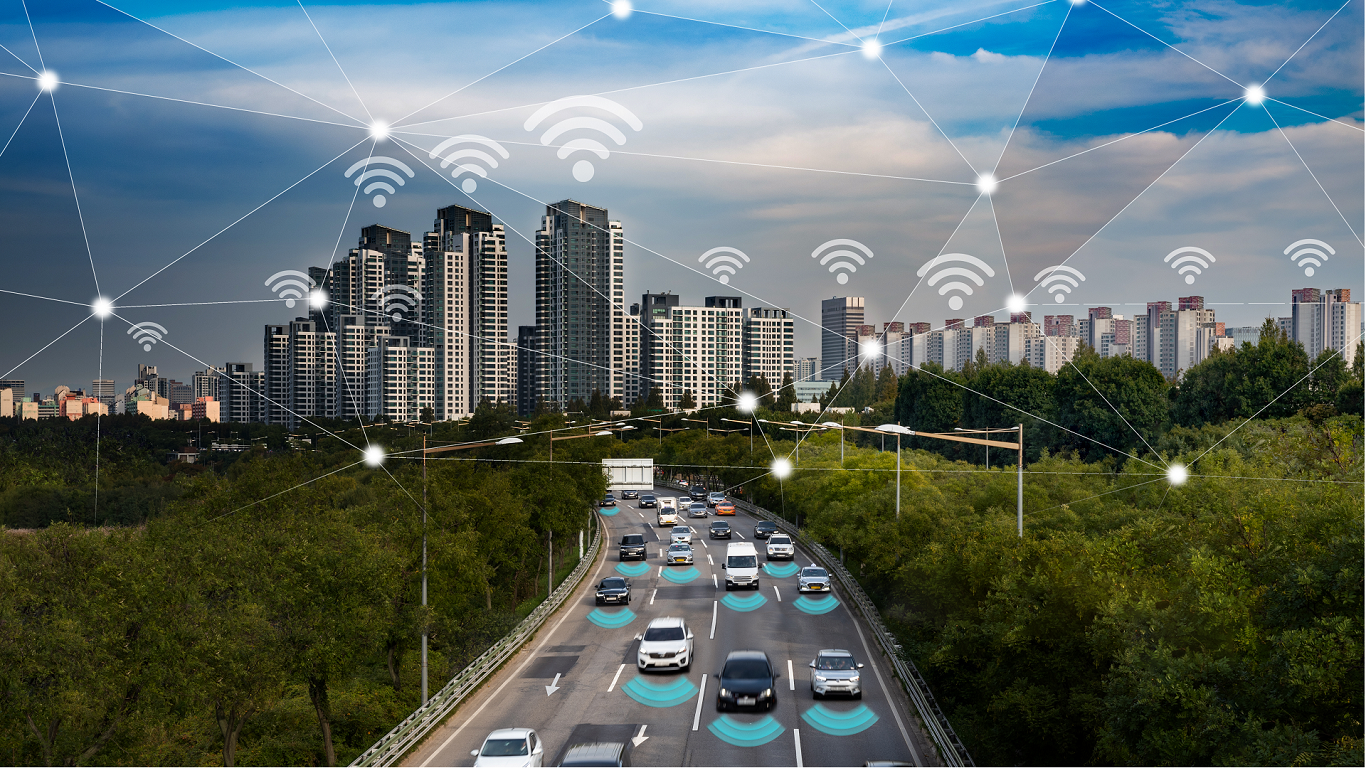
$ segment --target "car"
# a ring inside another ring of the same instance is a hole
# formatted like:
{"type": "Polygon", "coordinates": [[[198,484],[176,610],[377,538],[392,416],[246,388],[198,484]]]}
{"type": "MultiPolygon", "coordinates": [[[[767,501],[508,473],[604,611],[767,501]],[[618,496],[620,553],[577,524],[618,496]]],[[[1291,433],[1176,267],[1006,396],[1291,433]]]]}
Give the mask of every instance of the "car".
{"type": "Polygon", "coordinates": [[[816,659],[808,664],[812,670],[811,689],[814,698],[818,699],[831,694],[849,695],[855,699],[862,699],[862,693],[859,669],[864,668],[849,651],[841,649],[823,649],[818,652],[816,659]]]}
{"type": "Polygon", "coordinates": [[[725,494],[721,492],[712,492],[708,494],[706,502],[707,506],[714,507],[720,502],[724,502],[726,499],[725,494]]]}
{"type": "Polygon", "coordinates": [[[614,496],[609,493],[600,501],[600,507],[617,507],[617,502],[614,496]]]}
{"type": "Polygon", "coordinates": [[[624,562],[629,559],[635,559],[642,560],[646,559],[646,550],[644,536],[641,534],[627,534],[622,536],[619,546],[619,559],[624,562]]]}
{"type": "Polygon", "coordinates": [[[617,742],[594,742],[573,745],[567,749],[564,756],[558,766],[584,768],[591,766],[629,766],[629,752],[625,743],[617,742]]]}
{"type": "Polygon", "coordinates": [[[675,526],[678,522],[678,516],[676,507],[665,505],[660,507],[656,510],[657,518],[656,526],[660,527],[675,526]]]}
{"type": "Polygon", "coordinates": [[[760,587],[760,583],[758,567],[758,555],[752,543],[746,542],[733,542],[728,544],[726,557],[722,564],[722,568],[725,572],[725,580],[726,590],[742,587],[751,587],[757,591],[760,587]]]}
{"type": "Polygon", "coordinates": [[[735,516],[735,507],[730,501],[724,501],[717,504],[715,508],[714,513],[719,516],[724,515],[735,516]]]}
{"type": "Polygon", "coordinates": [[[756,539],[766,539],[771,535],[779,531],[778,527],[775,522],[767,521],[761,521],[754,526],[753,534],[756,539]]]}
{"type": "Polygon", "coordinates": [[[638,670],[643,672],[649,669],[674,669],[686,672],[690,670],[693,654],[693,633],[682,618],[663,617],[650,620],[644,633],[635,637],[640,641],[636,663],[638,670]]]}
{"type": "Polygon", "coordinates": [[[670,544],[682,542],[690,545],[692,541],[693,533],[690,527],[684,526],[676,527],[670,532],[670,544]]]}
{"type": "Polygon", "coordinates": [[[640,496],[640,491],[636,490],[623,490],[620,497],[624,500],[629,500],[638,499],[640,496]]]}
{"type": "Polygon", "coordinates": [[[643,494],[639,496],[638,508],[657,508],[658,504],[656,497],[650,494],[643,494]]]}
{"type": "Polygon", "coordinates": [[[722,538],[727,539],[732,539],[732,531],[728,522],[718,520],[711,523],[708,530],[709,538],[716,539],[722,538]]]}
{"type": "Polygon", "coordinates": [[[597,605],[604,605],[610,603],[614,603],[622,605],[629,605],[630,601],[631,584],[627,579],[617,576],[611,576],[603,579],[598,586],[595,595],[597,605]]]}
{"type": "Polygon", "coordinates": [[[694,501],[705,501],[708,493],[707,489],[701,485],[693,485],[688,491],[690,498],[694,501]]]}
{"type": "Polygon", "coordinates": [[[523,728],[507,728],[493,731],[486,738],[480,748],[470,752],[475,758],[474,766],[543,766],[544,746],[534,730],[523,728]]]}
{"type": "Polygon", "coordinates": [[[716,702],[717,711],[724,711],[729,709],[748,708],[771,710],[776,703],[776,680],[779,676],[765,653],[758,650],[740,650],[729,653],[723,667],[717,675],[718,692],[716,702]]]}
{"type": "Polygon", "coordinates": [[[775,560],[793,560],[795,556],[795,548],[790,537],[785,534],[776,533],[768,538],[766,548],[766,559],[770,561],[775,560]]]}
{"type": "Polygon", "coordinates": [[[801,569],[798,580],[799,593],[814,592],[829,592],[831,589],[829,576],[826,570],[813,564],[801,569]]]}
{"type": "Polygon", "coordinates": [[[688,512],[690,517],[697,518],[704,518],[708,516],[707,505],[702,502],[694,502],[690,503],[688,512]]]}
{"type": "Polygon", "coordinates": [[[676,542],[671,544],[665,554],[665,563],[669,565],[680,564],[694,564],[694,553],[690,543],[676,542]]]}

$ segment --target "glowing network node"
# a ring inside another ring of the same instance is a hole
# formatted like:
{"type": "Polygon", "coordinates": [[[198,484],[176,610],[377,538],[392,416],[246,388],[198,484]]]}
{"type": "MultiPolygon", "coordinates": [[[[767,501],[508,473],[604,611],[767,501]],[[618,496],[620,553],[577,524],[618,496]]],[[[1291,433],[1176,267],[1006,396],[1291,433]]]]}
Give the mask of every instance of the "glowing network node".
{"type": "Polygon", "coordinates": [[[862,43],[862,52],[866,59],[875,59],[879,57],[883,47],[881,43],[875,39],[870,38],[862,43]]]}
{"type": "Polygon", "coordinates": [[[1187,481],[1189,474],[1186,466],[1178,463],[1172,463],[1167,470],[1167,478],[1172,485],[1178,486],[1182,485],[1187,481]]]}
{"type": "Polygon", "coordinates": [[[326,308],[329,303],[329,298],[325,291],[319,290],[315,290],[309,294],[309,304],[312,309],[321,309],[326,308]]]}
{"type": "Polygon", "coordinates": [[[1007,300],[1006,305],[1008,310],[1012,313],[1020,313],[1025,311],[1027,304],[1025,297],[1018,294],[1012,294],[1007,300]]]}
{"type": "Polygon", "coordinates": [[[979,175],[976,182],[976,186],[980,194],[992,195],[998,186],[998,182],[993,174],[987,173],[979,175]]]}
{"type": "Polygon", "coordinates": [[[1253,85],[1245,88],[1244,95],[1245,101],[1249,104],[1255,106],[1260,105],[1266,98],[1266,93],[1264,89],[1261,85],[1253,85]]]}
{"type": "Polygon", "coordinates": [[[367,465],[373,467],[379,467],[384,461],[386,456],[382,448],[373,445],[366,448],[364,452],[364,460],[367,465]]]}
{"type": "Polygon", "coordinates": [[[791,462],[785,458],[775,458],[771,464],[771,470],[775,477],[782,479],[789,477],[792,473],[793,468],[791,462]]]}
{"type": "Polygon", "coordinates": [[[1071,5],[1079,5],[1083,4],[1087,1],[1085,0],[1070,0],[1071,5]]]}
{"type": "Polygon", "coordinates": [[[745,391],[739,395],[736,406],[739,411],[743,413],[752,413],[758,408],[758,397],[754,392],[745,391]]]}
{"type": "Polygon", "coordinates": [[[881,355],[881,350],[880,345],[877,340],[869,338],[860,342],[860,355],[865,361],[874,360],[881,355]]]}
{"type": "Polygon", "coordinates": [[[113,308],[112,301],[104,297],[99,297],[92,303],[92,312],[98,318],[103,319],[109,317],[112,313],[113,308]]]}
{"type": "Polygon", "coordinates": [[[45,71],[38,76],[37,81],[38,85],[41,90],[50,92],[56,88],[60,82],[58,76],[53,71],[45,71]]]}
{"type": "Polygon", "coordinates": [[[374,121],[369,128],[369,134],[371,138],[377,141],[387,139],[390,133],[390,126],[386,123],[382,121],[374,121]]]}
{"type": "Polygon", "coordinates": [[[630,16],[633,10],[633,6],[630,0],[616,0],[611,4],[612,13],[615,18],[624,20],[630,16]]]}

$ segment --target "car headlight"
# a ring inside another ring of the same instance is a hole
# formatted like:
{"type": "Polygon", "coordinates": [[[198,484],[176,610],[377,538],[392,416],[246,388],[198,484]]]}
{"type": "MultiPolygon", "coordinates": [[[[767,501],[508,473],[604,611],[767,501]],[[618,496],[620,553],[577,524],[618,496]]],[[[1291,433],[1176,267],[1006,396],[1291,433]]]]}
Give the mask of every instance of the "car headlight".
{"type": "Polygon", "coordinates": [[[850,681],[854,683],[858,683],[860,681],[860,677],[857,675],[855,675],[850,678],[850,681]]]}
{"type": "Polygon", "coordinates": [[[824,682],[827,681],[827,678],[823,676],[817,675],[816,674],[815,679],[818,681],[824,682]]]}
{"type": "Polygon", "coordinates": [[[772,688],[766,689],[762,692],[761,697],[763,698],[767,698],[772,696],[772,688]]]}
{"type": "Polygon", "coordinates": [[[728,698],[731,694],[724,688],[719,688],[719,696],[724,698],[728,698]]]}

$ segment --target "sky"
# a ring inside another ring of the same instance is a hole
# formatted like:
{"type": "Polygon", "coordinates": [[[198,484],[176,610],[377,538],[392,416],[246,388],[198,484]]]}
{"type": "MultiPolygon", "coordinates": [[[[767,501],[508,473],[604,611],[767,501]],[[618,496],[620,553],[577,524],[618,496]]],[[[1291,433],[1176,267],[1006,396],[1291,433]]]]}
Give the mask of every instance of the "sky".
{"type": "Polygon", "coordinates": [[[745,306],[783,306],[796,314],[798,356],[817,356],[821,298],[866,296],[868,322],[930,322],[992,313],[1005,320],[1012,295],[1034,314],[1084,314],[1090,305],[1129,315],[1149,302],[1200,294],[1230,326],[1288,314],[1292,287],[1363,289],[1363,3],[989,1],[638,1],[628,14],[598,0],[430,3],[171,2],[167,0],[0,0],[0,206],[8,234],[0,258],[0,378],[23,378],[32,393],[112,377],[121,392],[144,362],[183,382],[207,364],[262,361],[262,327],[297,317],[265,282],[280,270],[325,266],[355,245],[361,227],[376,223],[420,234],[440,207],[457,204],[489,210],[509,228],[511,329],[534,322],[533,239],[547,203],[569,198],[606,208],[626,229],[626,301],[648,291],[674,291],[689,305],[711,295],[741,295],[745,306]],[[366,158],[404,178],[392,191],[359,189],[345,171],[366,158]],[[734,275],[713,271],[698,258],[717,246],[738,249],[749,258],[734,275]],[[1329,258],[1309,276],[1285,248],[1308,238],[1329,258]],[[1052,290],[1046,269],[1062,264],[1083,273],[1071,291],[1052,290]],[[142,321],[168,329],[149,352],[127,334],[142,321]],[[1183,273],[1164,257],[1187,247],[1205,262],[1199,274],[1183,273]],[[528,128],[538,108],[583,94],[610,101],[564,105],[528,128]],[[464,147],[486,153],[442,168],[443,158],[464,147]],[[464,142],[431,154],[446,139],[472,134],[498,144],[464,142]],[[92,317],[96,297],[113,299],[114,317],[92,317]],[[605,159],[571,142],[593,138],[611,152],[605,159]],[[461,163],[479,165],[485,176],[450,174],[461,163]]]}

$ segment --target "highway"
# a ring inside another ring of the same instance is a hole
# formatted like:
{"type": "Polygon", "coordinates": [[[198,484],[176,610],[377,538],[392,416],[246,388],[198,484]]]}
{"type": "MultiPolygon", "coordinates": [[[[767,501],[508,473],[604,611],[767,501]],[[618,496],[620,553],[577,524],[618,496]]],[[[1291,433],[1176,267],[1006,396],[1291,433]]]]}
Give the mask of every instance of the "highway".
{"type": "MultiPolygon", "coordinates": [[[[655,528],[655,510],[639,510],[633,499],[604,514],[607,532],[602,553],[582,585],[525,649],[511,660],[404,761],[409,766],[468,766],[487,733],[501,727],[535,728],[545,745],[544,765],[557,765],[568,745],[592,741],[615,741],[632,744],[629,759],[633,765],[824,766],[862,765],[866,761],[896,761],[916,765],[938,765],[937,758],[895,677],[839,594],[798,598],[795,569],[784,562],[772,562],[780,576],[762,572],[760,591],[726,591],[721,564],[727,541],[707,539],[707,525],[716,518],[680,519],[694,530],[695,565],[664,566],[661,555],[667,544],[669,528],[655,528]],[[730,650],[764,650],[783,676],[776,682],[778,704],[770,713],[717,713],[715,677],[730,650]],[[694,660],[690,672],[636,672],[636,637],[654,617],[684,617],[694,634],[694,660]],[[812,700],[809,663],[821,648],[846,648],[864,663],[862,702],[843,699],[812,700]],[[633,586],[630,606],[595,606],[594,587],[607,575],[628,575],[633,586]],[[624,533],[644,533],[647,543],[647,561],[618,562],[617,544],[624,533]]],[[[753,540],[754,519],[738,511],[730,520],[735,541],[754,541],[764,563],[762,540],[753,540]]],[[[655,488],[655,496],[681,496],[679,489],[655,488]]],[[[799,550],[795,565],[812,562],[799,550]]]]}

